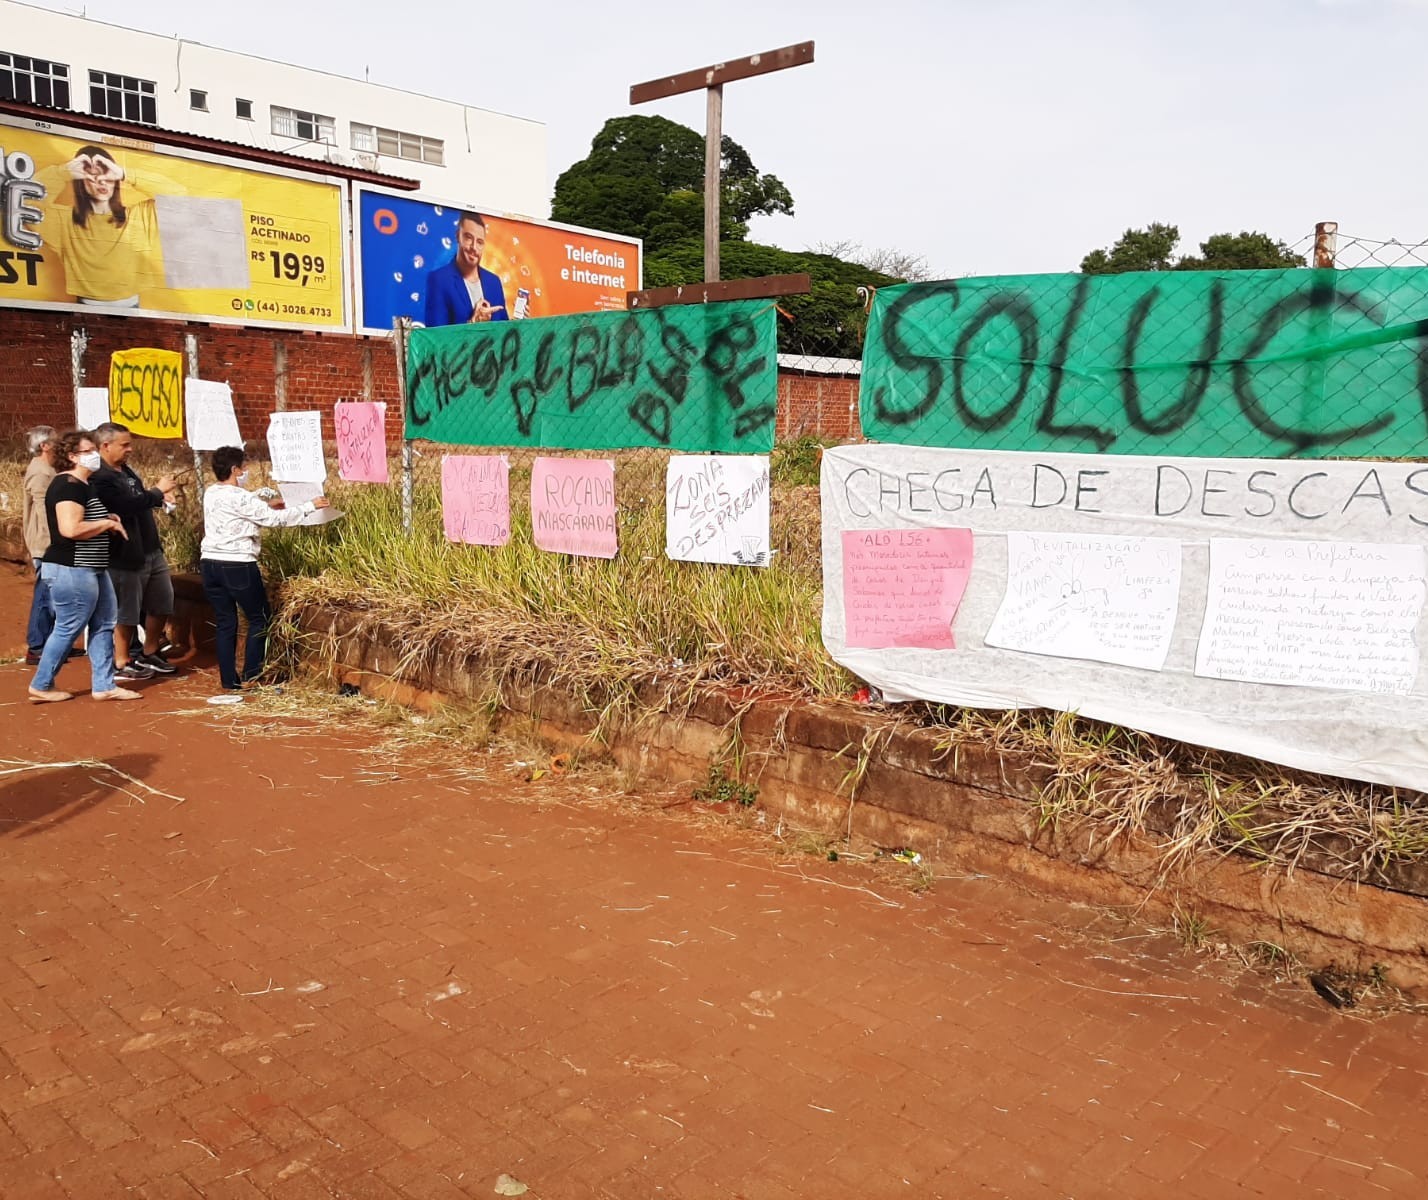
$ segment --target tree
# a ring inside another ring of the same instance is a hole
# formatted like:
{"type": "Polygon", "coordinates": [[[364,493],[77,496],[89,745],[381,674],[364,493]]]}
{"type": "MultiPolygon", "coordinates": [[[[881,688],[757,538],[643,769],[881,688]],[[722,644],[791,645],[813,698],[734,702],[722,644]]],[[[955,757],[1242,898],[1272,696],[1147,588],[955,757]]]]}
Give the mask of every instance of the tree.
{"type": "MultiPolygon", "coordinates": [[[[552,219],[642,238],[647,254],[691,237],[703,237],[704,137],[694,130],[662,117],[629,116],[609,119],[593,140],[590,153],[563,172],[556,181],[552,207],[552,219]]],[[[744,241],[753,215],[793,214],[793,200],[786,186],[774,175],[759,173],[745,149],[726,135],[721,142],[720,241],[744,241]]]]}
{"type": "Polygon", "coordinates": [[[860,243],[846,239],[838,242],[819,242],[812,249],[813,253],[834,257],[856,263],[870,270],[903,282],[921,282],[935,278],[925,256],[891,248],[866,248],[860,243]]]}
{"type": "Polygon", "coordinates": [[[1115,274],[1136,271],[1162,271],[1172,269],[1172,257],[1179,240],[1178,226],[1153,223],[1142,230],[1128,229],[1110,249],[1096,249],[1086,255],[1081,264],[1081,272],[1090,275],[1115,274]]]}
{"type": "Polygon", "coordinates": [[[1177,226],[1153,223],[1144,229],[1128,229],[1111,248],[1092,250],[1081,262],[1081,273],[1094,275],[1136,271],[1276,269],[1302,267],[1305,261],[1284,243],[1260,232],[1223,233],[1214,235],[1200,244],[1200,256],[1173,257],[1180,238],[1177,226]]]}

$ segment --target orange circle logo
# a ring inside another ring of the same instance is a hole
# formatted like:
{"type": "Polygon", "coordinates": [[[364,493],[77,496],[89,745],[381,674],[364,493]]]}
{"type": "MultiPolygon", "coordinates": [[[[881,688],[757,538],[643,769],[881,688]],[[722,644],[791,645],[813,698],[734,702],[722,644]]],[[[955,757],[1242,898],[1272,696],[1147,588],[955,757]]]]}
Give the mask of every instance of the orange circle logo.
{"type": "Polygon", "coordinates": [[[373,222],[376,229],[379,233],[386,235],[394,234],[398,228],[398,218],[392,210],[383,208],[376,211],[373,215],[373,222]]]}

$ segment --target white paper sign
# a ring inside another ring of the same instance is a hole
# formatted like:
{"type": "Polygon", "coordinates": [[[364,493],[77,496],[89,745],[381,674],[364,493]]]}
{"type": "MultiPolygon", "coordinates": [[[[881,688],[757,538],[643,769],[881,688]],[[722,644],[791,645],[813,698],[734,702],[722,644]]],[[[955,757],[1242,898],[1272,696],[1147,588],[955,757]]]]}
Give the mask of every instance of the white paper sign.
{"type": "Polygon", "coordinates": [[[1412,693],[1421,658],[1414,634],[1424,610],[1428,557],[1423,546],[1282,540],[1211,539],[1208,600],[1196,657],[1195,673],[1208,678],[1400,695],[1412,693]]]}
{"type": "Polygon", "coordinates": [[[109,395],[107,387],[81,387],[76,390],[76,418],[77,428],[92,431],[99,425],[109,421],[109,395]]]}
{"type": "Polygon", "coordinates": [[[985,637],[986,644],[1029,653],[1092,660],[1157,671],[1165,665],[1177,614],[1181,558],[1180,542],[1171,539],[1012,532],[1007,535],[1007,580],[1004,598],[985,637]]]}
{"type": "Polygon", "coordinates": [[[768,456],[728,456],[676,455],[669,459],[666,484],[666,554],[673,560],[757,566],[767,566],[770,558],[769,461],[768,456]]]}
{"type": "Polygon", "coordinates": [[[227,383],[188,378],[185,382],[185,411],[187,438],[192,450],[209,451],[225,446],[243,447],[243,443],[234,412],[231,389],[227,383]]]}
{"type": "MultiPolygon", "coordinates": [[[[324,494],[322,485],[302,482],[279,482],[278,487],[286,509],[295,509],[302,505],[324,494]]],[[[298,524],[308,526],[324,524],[337,519],[345,515],[343,511],[328,507],[306,515],[298,524]]]]}
{"type": "Polygon", "coordinates": [[[272,466],[271,473],[274,479],[290,482],[324,483],[327,474],[323,452],[321,413],[316,411],[301,412],[280,412],[271,414],[267,437],[272,466]]]}

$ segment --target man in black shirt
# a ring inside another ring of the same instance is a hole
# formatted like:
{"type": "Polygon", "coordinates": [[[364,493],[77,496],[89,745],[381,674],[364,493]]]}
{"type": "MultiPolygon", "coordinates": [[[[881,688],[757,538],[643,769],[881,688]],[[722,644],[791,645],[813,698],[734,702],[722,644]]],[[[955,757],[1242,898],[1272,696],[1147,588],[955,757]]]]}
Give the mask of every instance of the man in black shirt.
{"type": "Polygon", "coordinates": [[[165,622],[174,612],[172,580],[154,517],[154,510],[173,503],[177,481],[171,473],[160,478],[154,487],[146,489],[136,472],[127,465],[133,450],[133,437],[125,425],[111,422],[97,426],[93,436],[104,464],[91,478],[98,495],[110,513],[120,516],[128,538],[111,535],[109,572],[118,602],[118,620],[115,637],[115,675],[117,680],[145,680],[157,674],[173,674],[176,669],[160,653],[165,622]],[[143,646],[140,655],[131,656],[131,649],[143,614],[143,646]]]}

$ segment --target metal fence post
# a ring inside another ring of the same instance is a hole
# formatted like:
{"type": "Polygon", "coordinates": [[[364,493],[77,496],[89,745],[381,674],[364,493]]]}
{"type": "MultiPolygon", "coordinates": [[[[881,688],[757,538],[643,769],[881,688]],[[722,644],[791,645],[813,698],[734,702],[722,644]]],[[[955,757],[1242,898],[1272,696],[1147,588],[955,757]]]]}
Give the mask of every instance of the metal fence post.
{"type": "Polygon", "coordinates": [[[410,318],[401,317],[394,320],[393,339],[399,389],[400,410],[403,431],[402,446],[402,520],[404,532],[410,534],[413,528],[414,453],[412,445],[405,435],[405,414],[407,407],[407,342],[413,324],[410,318]]]}
{"type": "MultiPolygon", "coordinates": [[[[186,373],[189,378],[199,379],[199,346],[198,335],[194,332],[190,331],[185,334],[186,373]]],[[[194,473],[194,485],[197,493],[201,494],[203,483],[203,473],[201,456],[190,440],[189,444],[192,456],[194,473]]],[[[185,417],[185,434],[190,435],[187,420],[185,417]]],[[[186,397],[185,399],[185,413],[187,412],[186,397]]]]}
{"type": "Polygon", "coordinates": [[[79,412],[78,391],[84,384],[84,356],[87,346],[87,333],[82,329],[72,330],[70,352],[72,387],[72,400],[74,415],[74,423],[78,425],[79,412]]]}
{"type": "Polygon", "coordinates": [[[1334,268],[1337,248],[1337,221],[1317,222],[1315,229],[1314,249],[1313,254],[1315,268],[1334,268]]]}

